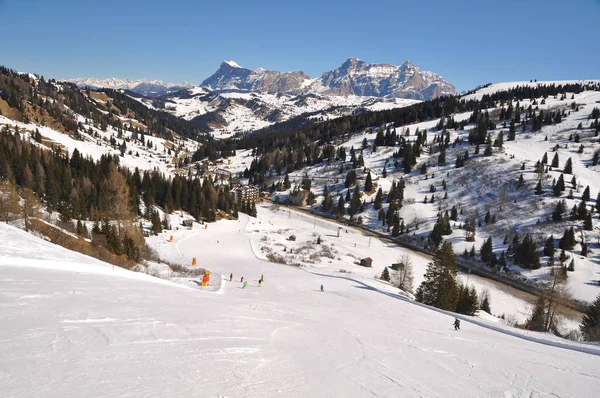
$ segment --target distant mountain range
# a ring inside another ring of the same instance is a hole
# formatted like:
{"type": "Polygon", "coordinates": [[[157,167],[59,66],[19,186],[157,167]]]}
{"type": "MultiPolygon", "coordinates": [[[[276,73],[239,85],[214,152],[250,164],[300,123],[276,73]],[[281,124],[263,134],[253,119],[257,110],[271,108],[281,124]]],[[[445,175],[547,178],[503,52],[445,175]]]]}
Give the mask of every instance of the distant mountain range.
{"type": "MultiPolygon", "coordinates": [[[[242,91],[262,93],[310,94],[342,96],[354,95],[359,96],[415,99],[426,100],[441,96],[456,94],[455,87],[439,75],[429,71],[423,71],[409,61],[400,66],[389,64],[370,64],[355,58],[349,58],[340,67],[325,73],[319,78],[312,78],[302,71],[283,72],[259,68],[253,70],[242,67],[233,61],[223,61],[218,70],[212,75],[203,81],[201,85],[216,91],[242,91]]],[[[79,78],[69,80],[80,86],[126,89],[143,96],[154,97],[164,96],[179,90],[194,87],[190,83],[174,84],[166,83],[156,80],[136,80],[79,78]]]]}
{"type": "Polygon", "coordinates": [[[159,97],[165,95],[184,89],[194,87],[194,85],[190,83],[182,83],[178,84],[168,83],[159,80],[129,79],[109,78],[105,79],[87,78],[75,78],[67,80],[81,87],[98,88],[123,89],[129,90],[143,96],[152,97],[159,97]]]}

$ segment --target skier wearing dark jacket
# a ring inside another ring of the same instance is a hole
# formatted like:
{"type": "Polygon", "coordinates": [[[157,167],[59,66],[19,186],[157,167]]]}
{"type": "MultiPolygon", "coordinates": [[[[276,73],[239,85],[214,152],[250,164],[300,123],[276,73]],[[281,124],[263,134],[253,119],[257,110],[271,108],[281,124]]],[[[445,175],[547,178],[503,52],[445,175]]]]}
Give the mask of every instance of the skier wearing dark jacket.
{"type": "Polygon", "coordinates": [[[460,320],[457,318],[455,318],[454,325],[455,330],[460,330],[460,320]]]}

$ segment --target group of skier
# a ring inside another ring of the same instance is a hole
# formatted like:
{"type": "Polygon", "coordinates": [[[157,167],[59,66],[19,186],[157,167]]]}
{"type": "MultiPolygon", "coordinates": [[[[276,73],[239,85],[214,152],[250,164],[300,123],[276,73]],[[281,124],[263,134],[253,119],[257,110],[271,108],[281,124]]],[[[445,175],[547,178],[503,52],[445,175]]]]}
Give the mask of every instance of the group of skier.
{"type": "MultiPolygon", "coordinates": [[[[240,279],[241,284],[242,282],[242,287],[243,289],[248,287],[248,282],[246,279],[245,281],[243,275],[240,279]]],[[[261,274],[260,278],[258,281],[258,287],[261,287],[264,280],[264,274],[261,274]]],[[[231,283],[233,280],[233,273],[230,273],[230,276],[229,279],[231,283]]]]}

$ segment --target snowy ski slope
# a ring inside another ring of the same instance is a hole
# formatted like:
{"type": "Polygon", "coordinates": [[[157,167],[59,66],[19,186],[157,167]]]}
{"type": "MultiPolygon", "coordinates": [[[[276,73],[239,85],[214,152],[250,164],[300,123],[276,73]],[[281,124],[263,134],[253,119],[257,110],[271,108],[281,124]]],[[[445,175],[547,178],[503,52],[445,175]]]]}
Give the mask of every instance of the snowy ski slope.
{"type": "Polygon", "coordinates": [[[478,319],[463,321],[461,332],[452,330],[452,316],[415,304],[360,275],[339,275],[322,268],[303,269],[263,261],[255,255],[262,225],[269,222],[269,210],[259,207],[259,218],[210,224],[209,229],[174,230],[175,242],[167,244],[165,235],[150,243],[166,258],[182,262],[197,255],[200,264],[224,275],[234,274],[234,282],[225,281],[219,294],[204,292],[117,269],[43,241],[4,224],[0,225],[0,385],[1,396],[112,396],[301,397],[417,397],[512,397],[533,396],[594,397],[600,384],[600,347],[563,341],[553,336],[510,329],[478,319]],[[242,290],[238,278],[243,275],[250,286],[242,290]],[[262,273],[266,281],[259,289],[256,282],[262,273]],[[322,282],[326,292],[317,291],[322,282]]]}

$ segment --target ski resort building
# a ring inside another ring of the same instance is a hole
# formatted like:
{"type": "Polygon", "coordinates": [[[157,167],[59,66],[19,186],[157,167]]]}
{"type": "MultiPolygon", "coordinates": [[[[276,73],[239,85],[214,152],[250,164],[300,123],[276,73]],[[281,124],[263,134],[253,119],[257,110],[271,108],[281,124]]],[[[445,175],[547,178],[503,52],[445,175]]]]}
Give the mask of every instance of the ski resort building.
{"type": "Polygon", "coordinates": [[[233,191],[232,191],[234,195],[237,202],[243,201],[246,202],[246,201],[257,202],[259,199],[259,191],[256,187],[249,185],[237,186],[233,191]]]}

